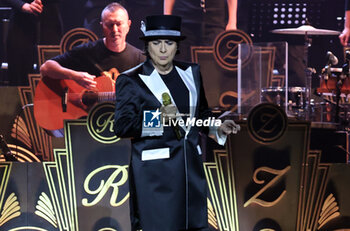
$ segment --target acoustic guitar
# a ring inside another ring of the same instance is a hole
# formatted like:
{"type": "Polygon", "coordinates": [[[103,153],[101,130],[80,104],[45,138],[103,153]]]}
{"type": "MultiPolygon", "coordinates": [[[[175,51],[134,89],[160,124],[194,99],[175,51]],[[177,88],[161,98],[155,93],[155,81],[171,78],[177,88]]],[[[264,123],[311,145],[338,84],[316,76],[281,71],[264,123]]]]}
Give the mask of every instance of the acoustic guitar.
{"type": "Polygon", "coordinates": [[[39,126],[47,130],[56,130],[64,128],[64,120],[71,119],[77,119],[87,115],[92,106],[101,101],[115,101],[115,96],[114,81],[111,77],[102,76],[94,79],[97,83],[96,89],[92,90],[88,90],[72,80],[60,80],[43,77],[39,82],[35,90],[34,103],[34,116],[39,126]]]}

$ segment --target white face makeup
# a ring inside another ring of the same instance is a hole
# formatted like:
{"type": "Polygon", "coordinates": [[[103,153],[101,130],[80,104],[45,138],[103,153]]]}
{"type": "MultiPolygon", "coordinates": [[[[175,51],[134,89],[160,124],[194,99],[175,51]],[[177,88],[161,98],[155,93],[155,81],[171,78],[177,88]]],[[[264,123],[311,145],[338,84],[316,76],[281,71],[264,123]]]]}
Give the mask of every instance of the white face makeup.
{"type": "Polygon", "coordinates": [[[169,73],[172,69],[173,65],[173,60],[177,51],[177,44],[175,41],[167,39],[156,39],[158,40],[153,40],[148,42],[148,51],[154,66],[160,74],[165,74],[169,73]]]}

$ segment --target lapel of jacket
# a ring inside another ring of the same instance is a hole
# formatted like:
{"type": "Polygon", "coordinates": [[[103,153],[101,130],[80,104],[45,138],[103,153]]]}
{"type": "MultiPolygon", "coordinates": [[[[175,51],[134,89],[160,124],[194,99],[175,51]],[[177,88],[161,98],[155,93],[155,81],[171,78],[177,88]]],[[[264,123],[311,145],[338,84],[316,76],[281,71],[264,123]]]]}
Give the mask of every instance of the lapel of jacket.
{"type": "MultiPolygon", "coordinates": [[[[141,79],[160,103],[163,104],[162,99],[162,94],[166,92],[171,98],[172,103],[176,106],[175,102],[169,90],[164,82],[149,60],[144,63],[143,74],[139,74],[140,79],[141,79]]],[[[189,91],[190,120],[195,116],[197,104],[199,91],[199,80],[198,82],[199,77],[197,71],[193,72],[192,67],[187,65],[185,70],[179,67],[175,61],[174,65],[178,73],[189,91]]],[[[180,126],[186,131],[186,135],[188,134],[191,128],[191,122],[188,127],[184,126],[180,126]]]]}
{"type": "Polygon", "coordinates": [[[162,104],[162,94],[166,92],[170,95],[173,104],[174,102],[174,101],[169,90],[155,68],[151,68],[147,65],[150,63],[145,63],[144,71],[143,73],[145,74],[139,74],[140,79],[142,80],[152,93],[158,101],[162,104]]]}
{"type": "MultiPolygon", "coordinates": [[[[139,74],[140,79],[141,79],[159,102],[162,106],[163,105],[162,98],[162,94],[164,93],[168,93],[171,99],[171,101],[176,107],[176,104],[169,90],[157,71],[156,70],[153,66],[149,60],[147,60],[144,64],[143,74],[139,74]]],[[[185,130],[186,132],[186,128],[185,126],[180,126],[185,130]]],[[[179,113],[179,111],[176,112],[179,113]]]]}
{"type": "MultiPolygon", "coordinates": [[[[197,85],[195,82],[194,77],[195,77],[191,66],[188,66],[185,71],[181,68],[177,66],[175,66],[176,69],[183,81],[189,91],[189,106],[190,118],[188,119],[192,120],[192,119],[195,115],[196,108],[197,104],[198,96],[198,90],[197,85]]],[[[191,128],[191,123],[188,124],[190,125],[186,127],[185,132],[186,130],[186,135],[188,134],[191,128]]]]}

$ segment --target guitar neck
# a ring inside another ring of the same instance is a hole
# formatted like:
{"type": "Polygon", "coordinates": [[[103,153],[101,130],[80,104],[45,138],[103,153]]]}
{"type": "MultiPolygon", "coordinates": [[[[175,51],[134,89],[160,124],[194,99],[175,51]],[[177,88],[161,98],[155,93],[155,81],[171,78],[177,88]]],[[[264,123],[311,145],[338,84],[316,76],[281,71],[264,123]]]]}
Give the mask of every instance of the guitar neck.
{"type": "Polygon", "coordinates": [[[95,103],[109,101],[115,101],[116,98],[115,93],[116,92],[95,92],[85,91],[83,94],[79,93],[67,93],[67,96],[68,102],[71,102],[75,104],[81,104],[82,106],[84,105],[89,107],[95,104],[95,103]]]}
{"type": "Polygon", "coordinates": [[[111,101],[115,101],[116,99],[116,97],[115,92],[99,92],[98,94],[97,92],[98,98],[98,102],[111,101]]]}

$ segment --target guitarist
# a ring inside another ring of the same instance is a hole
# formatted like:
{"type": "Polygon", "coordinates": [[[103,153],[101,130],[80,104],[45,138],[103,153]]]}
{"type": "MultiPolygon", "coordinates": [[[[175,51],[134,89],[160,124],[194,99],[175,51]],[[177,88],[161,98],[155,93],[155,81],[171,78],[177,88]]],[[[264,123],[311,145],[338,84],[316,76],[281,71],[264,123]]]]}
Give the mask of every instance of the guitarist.
{"type": "Polygon", "coordinates": [[[71,50],[61,55],[57,56],[52,59],[47,61],[41,66],[40,71],[43,77],[47,77],[55,79],[69,79],[73,80],[84,88],[91,89],[96,87],[95,77],[100,76],[103,72],[108,71],[112,68],[116,68],[120,73],[135,66],[146,60],[145,57],[141,50],[140,50],[126,42],[126,38],[131,24],[127,11],[121,4],[113,2],[105,7],[101,14],[101,24],[104,36],[104,38],[75,47],[71,50]]]}

